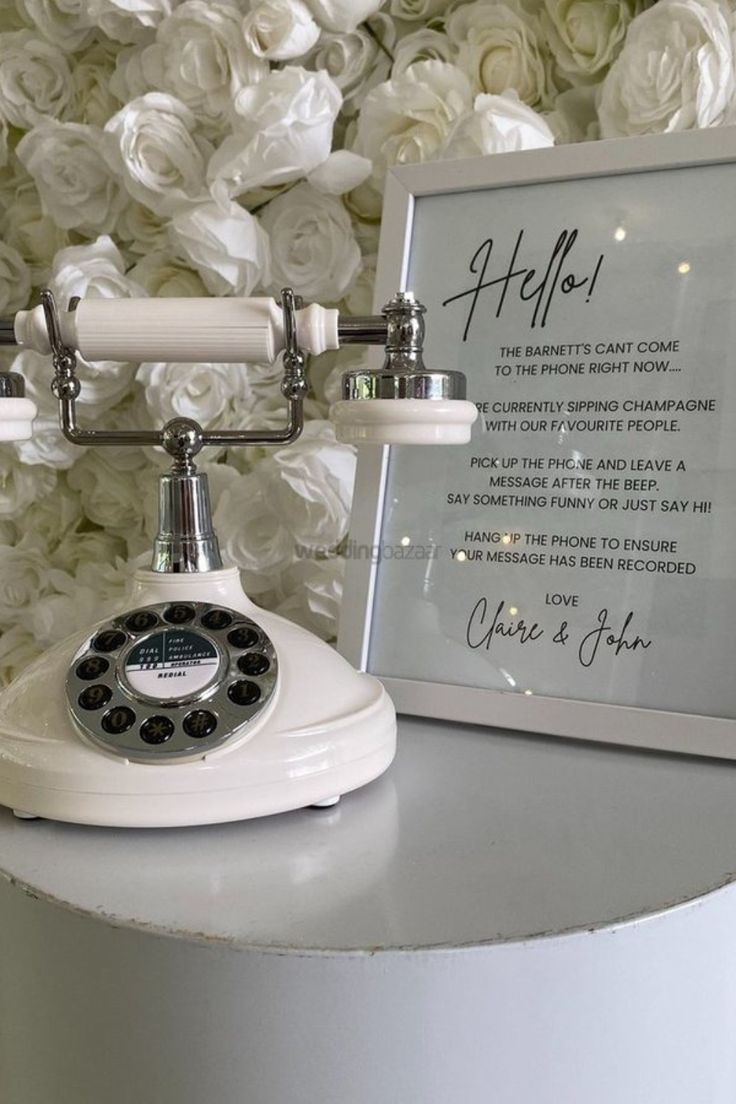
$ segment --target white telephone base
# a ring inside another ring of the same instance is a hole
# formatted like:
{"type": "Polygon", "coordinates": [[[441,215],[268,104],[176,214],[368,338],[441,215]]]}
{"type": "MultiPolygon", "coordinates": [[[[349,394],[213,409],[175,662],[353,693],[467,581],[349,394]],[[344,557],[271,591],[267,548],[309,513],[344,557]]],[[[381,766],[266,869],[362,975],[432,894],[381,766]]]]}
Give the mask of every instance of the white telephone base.
{"type": "Polygon", "coordinates": [[[243,593],[235,567],[205,573],[167,574],[137,571],[127,609],[169,602],[209,603],[245,614],[259,626],[272,645],[279,671],[264,709],[213,748],[167,760],[139,761],[99,746],[73,723],[67,704],[67,676],[93,627],[66,640],[34,662],[0,697],[0,803],[23,815],[77,823],[122,827],[166,827],[226,822],[263,816],[309,806],[327,806],[340,796],[381,776],[395,758],[396,722],[394,707],[380,682],[355,670],[327,644],[282,617],[256,607],[243,593]]]}

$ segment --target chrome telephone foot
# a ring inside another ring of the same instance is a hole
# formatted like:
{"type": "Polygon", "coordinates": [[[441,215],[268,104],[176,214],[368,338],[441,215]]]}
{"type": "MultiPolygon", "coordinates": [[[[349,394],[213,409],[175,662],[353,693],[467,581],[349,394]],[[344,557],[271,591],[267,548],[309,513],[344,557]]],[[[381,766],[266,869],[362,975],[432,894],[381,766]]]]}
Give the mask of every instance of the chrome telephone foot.
{"type": "Polygon", "coordinates": [[[331,808],[338,804],[341,798],[341,795],[336,795],[311,804],[309,807],[314,809],[331,808]]]}

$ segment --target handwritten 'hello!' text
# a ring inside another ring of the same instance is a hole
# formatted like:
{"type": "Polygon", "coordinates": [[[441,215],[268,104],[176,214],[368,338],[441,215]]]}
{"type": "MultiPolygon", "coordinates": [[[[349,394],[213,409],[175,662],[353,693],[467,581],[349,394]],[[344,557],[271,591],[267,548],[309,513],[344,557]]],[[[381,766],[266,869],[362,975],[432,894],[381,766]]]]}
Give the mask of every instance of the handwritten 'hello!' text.
{"type": "Polygon", "coordinates": [[[508,301],[513,299],[515,290],[519,300],[533,304],[531,328],[546,326],[554,301],[559,294],[568,295],[585,289],[585,301],[590,302],[605,256],[601,253],[592,271],[584,276],[572,270],[570,256],[580,235],[577,229],[565,229],[559,234],[543,273],[535,267],[517,265],[525,234],[524,230],[519,231],[511,257],[503,275],[486,278],[495,247],[494,239],[489,237],[476,250],[469,264],[469,271],[478,277],[476,285],[444,300],[443,307],[459,300],[469,299],[469,306],[463,334],[463,341],[467,341],[481,292],[498,289],[498,299],[495,316],[500,318],[508,301]]]}

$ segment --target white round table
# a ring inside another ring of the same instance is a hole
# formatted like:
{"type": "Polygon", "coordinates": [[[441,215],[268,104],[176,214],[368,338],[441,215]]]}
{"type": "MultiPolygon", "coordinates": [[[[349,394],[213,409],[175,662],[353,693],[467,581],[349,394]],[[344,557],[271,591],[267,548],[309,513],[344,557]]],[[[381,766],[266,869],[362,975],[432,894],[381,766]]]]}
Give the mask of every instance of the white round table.
{"type": "Polygon", "coordinates": [[[112,830],[17,820],[0,809],[0,1100],[5,1104],[507,1104],[734,1104],[736,1082],[736,764],[684,758],[404,718],[398,760],[387,776],[328,810],[299,812],[254,822],[178,830],[112,830]]]}

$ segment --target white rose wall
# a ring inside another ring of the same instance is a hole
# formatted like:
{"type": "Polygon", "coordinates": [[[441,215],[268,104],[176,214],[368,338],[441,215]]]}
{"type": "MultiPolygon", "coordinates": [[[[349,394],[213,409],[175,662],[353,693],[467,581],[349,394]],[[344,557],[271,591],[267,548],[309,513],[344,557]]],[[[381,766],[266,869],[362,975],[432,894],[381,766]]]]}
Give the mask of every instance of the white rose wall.
{"type": "MultiPolygon", "coordinates": [[[[391,164],[495,153],[543,145],[728,124],[736,121],[736,4],[725,0],[483,0],[448,4],[431,0],[274,0],[0,0],[0,317],[27,306],[47,284],[59,298],[275,294],[288,283],[304,296],[352,313],[370,312],[384,177],[391,164]]],[[[16,362],[41,413],[33,441],[0,447],[0,681],[5,682],[41,651],[118,604],[134,567],[147,559],[156,521],[154,471],[166,462],[152,449],[88,452],[65,443],[58,432],[47,359],[23,351],[16,362]]],[[[289,449],[210,452],[205,458],[222,546],[253,598],[329,638],[335,635],[355,464],[353,450],[336,442],[326,417],[340,371],[362,354],[349,349],[314,362],[305,435],[289,449]]],[[[114,427],[153,426],[179,414],[212,426],[278,426],[282,415],[278,370],[271,366],[127,364],[97,362],[80,367],[82,415],[114,427]]]]}

